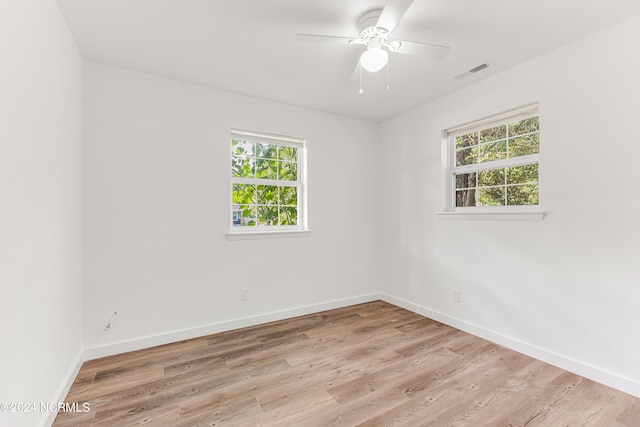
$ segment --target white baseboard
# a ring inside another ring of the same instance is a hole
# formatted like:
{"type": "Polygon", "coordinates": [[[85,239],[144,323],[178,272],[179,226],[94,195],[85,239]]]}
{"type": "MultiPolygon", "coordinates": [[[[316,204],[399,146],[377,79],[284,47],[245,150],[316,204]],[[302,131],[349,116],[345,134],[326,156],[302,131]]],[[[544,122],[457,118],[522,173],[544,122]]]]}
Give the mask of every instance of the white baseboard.
{"type": "Polygon", "coordinates": [[[222,322],[150,336],[99,346],[86,348],[84,354],[84,361],[89,360],[170,343],[246,327],[318,312],[374,301],[380,299],[380,294],[373,293],[365,295],[337,300],[274,312],[271,312],[249,317],[234,319],[222,322]]]}
{"type": "Polygon", "coordinates": [[[592,380],[640,398],[640,383],[576,360],[552,352],[513,338],[495,332],[476,325],[428,308],[381,292],[378,298],[384,301],[417,313],[424,316],[508,348],[592,380]]]}
{"type": "MultiPolygon", "coordinates": [[[[231,330],[328,310],[374,301],[379,299],[464,331],[474,335],[579,375],[635,396],[640,398],[640,383],[607,371],[499,333],[397,297],[384,293],[374,293],[360,296],[332,301],[232,320],[125,341],[85,349],[82,360],[88,360],[137,350],[231,330]]],[[[65,391],[59,395],[65,396],[80,367],[80,362],[73,372],[68,375],[68,383],[65,391]]]]}
{"type": "MultiPolygon", "coordinates": [[[[63,382],[55,395],[55,398],[49,402],[63,402],[68,394],[69,391],[79,372],[84,360],[83,357],[83,353],[81,350],[78,354],[74,362],[65,376],[63,382]]],[[[42,426],[44,427],[48,427],[52,426],[58,413],[56,412],[47,412],[46,418],[44,418],[42,426]]]]}

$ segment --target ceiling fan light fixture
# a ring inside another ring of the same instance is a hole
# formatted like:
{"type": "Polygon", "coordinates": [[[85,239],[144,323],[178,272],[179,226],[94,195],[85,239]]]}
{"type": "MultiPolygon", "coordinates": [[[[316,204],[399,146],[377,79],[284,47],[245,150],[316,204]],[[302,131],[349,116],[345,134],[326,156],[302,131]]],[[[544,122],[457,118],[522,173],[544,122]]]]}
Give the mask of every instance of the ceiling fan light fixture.
{"type": "Polygon", "coordinates": [[[360,62],[361,66],[366,70],[370,72],[376,72],[380,70],[387,64],[388,60],[388,53],[382,48],[378,46],[371,46],[361,55],[360,62]]]}

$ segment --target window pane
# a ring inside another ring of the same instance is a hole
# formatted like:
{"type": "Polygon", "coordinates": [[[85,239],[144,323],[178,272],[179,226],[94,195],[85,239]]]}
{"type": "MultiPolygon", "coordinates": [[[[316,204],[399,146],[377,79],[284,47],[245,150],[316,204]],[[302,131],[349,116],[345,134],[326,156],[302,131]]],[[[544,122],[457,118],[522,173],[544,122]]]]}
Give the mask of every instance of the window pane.
{"type": "Polygon", "coordinates": [[[276,179],[277,175],[277,160],[258,159],[256,162],[256,178],[267,179],[276,179]]]}
{"type": "Polygon", "coordinates": [[[535,164],[527,165],[507,168],[507,184],[538,183],[538,163],[535,164]]]}
{"type": "Polygon", "coordinates": [[[526,134],[527,133],[535,132],[539,131],[539,122],[538,117],[533,117],[531,118],[512,123],[509,124],[509,134],[510,136],[526,134]]]}
{"type": "Polygon", "coordinates": [[[484,171],[480,171],[478,174],[478,187],[490,186],[505,185],[505,172],[504,167],[500,169],[496,169],[484,171]]]}
{"type": "Polygon", "coordinates": [[[539,133],[529,135],[525,136],[516,138],[509,141],[509,157],[515,157],[539,153],[539,133]]]}
{"type": "Polygon", "coordinates": [[[258,225],[263,226],[269,226],[278,225],[278,210],[277,206],[257,206],[258,216],[258,225]]]}
{"type": "Polygon", "coordinates": [[[478,189],[478,206],[500,206],[504,205],[505,201],[504,186],[498,187],[484,187],[478,189]]]}
{"type": "Polygon", "coordinates": [[[255,162],[254,158],[232,157],[232,173],[234,177],[241,177],[245,178],[249,177],[251,178],[255,176],[255,162]]]}
{"type": "Polygon", "coordinates": [[[475,195],[476,190],[474,189],[469,189],[465,190],[460,190],[456,191],[456,207],[476,206],[475,195]]]}
{"type": "Polygon", "coordinates": [[[254,185],[240,184],[233,184],[233,204],[252,204],[256,203],[256,189],[254,185]]]}
{"type": "Polygon", "coordinates": [[[455,138],[456,145],[456,149],[465,148],[473,146],[478,144],[478,134],[479,133],[475,132],[473,133],[461,136],[455,138]]]}
{"type": "Polygon", "coordinates": [[[498,142],[485,144],[480,144],[480,162],[485,162],[503,159],[507,158],[507,145],[506,141],[502,141],[498,142]]]}
{"type": "Polygon", "coordinates": [[[527,184],[525,185],[511,186],[507,187],[507,205],[535,205],[539,204],[539,192],[537,183],[531,185],[527,184]]]}
{"type": "Polygon", "coordinates": [[[280,166],[279,177],[280,180],[293,181],[297,181],[298,177],[297,176],[297,163],[293,162],[281,161],[279,163],[280,166]]]}
{"type": "Polygon", "coordinates": [[[487,129],[480,131],[480,143],[484,142],[493,141],[506,138],[506,124],[501,126],[496,127],[489,129],[487,129]]]}
{"type": "Polygon", "coordinates": [[[233,226],[256,226],[255,216],[256,217],[255,205],[234,205],[233,220],[233,226]]]}
{"type": "Polygon", "coordinates": [[[456,175],[456,187],[457,189],[468,188],[472,188],[476,186],[476,173],[474,172],[475,173],[461,174],[456,175]]]}
{"type": "Polygon", "coordinates": [[[279,147],[278,148],[278,155],[280,160],[284,160],[297,161],[297,156],[298,151],[296,147],[281,146],[279,147]]]}
{"type": "Polygon", "coordinates": [[[269,205],[276,204],[278,203],[278,186],[258,185],[257,188],[257,204],[269,205]]]}
{"type": "Polygon", "coordinates": [[[254,143],[248,141],[238,140],[232,139],[232,156],[247,156],[249,157],[254,155],[254,143]]]}
{"type": "Polygon", "coordinates": [[[478,147],[477,146],[469,148],[456,151],[456,166],[467,165],[477,163],[477,159],[478,147]]]}
{"type": "Polygon", "coordinates": [[[276,145],[261,143],[256,143],[256,156],[258,157],[276,159],[277,157],[277,152],[278,146],[276,145]]]}
{"type": "Polygon", "coordinates": [[[281,207],[280,210],[280,225],[297,225],[297,211],[298,213],[297,207],[281,207]]]}
{"type": "Polygon", "coordinates": [[[284,205],[297,206],[297,187],[280,187],[280,199],[279,204],[284,205]]]}

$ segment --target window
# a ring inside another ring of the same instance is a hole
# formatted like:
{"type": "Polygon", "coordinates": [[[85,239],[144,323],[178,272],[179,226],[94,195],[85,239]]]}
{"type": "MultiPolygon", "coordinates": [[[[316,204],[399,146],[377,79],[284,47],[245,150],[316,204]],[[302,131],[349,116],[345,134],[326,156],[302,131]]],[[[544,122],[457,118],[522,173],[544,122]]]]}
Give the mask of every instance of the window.
{"type": "Polygon", "coordinates": [[[538,106],[535,104],[463,126],[445,131],[447,155],[447,197],[448,211],[503,211],[508,207],[537,207],[539,203],[539,150],[540,144],[538,106]]]}
{"type": "Polygon", "coordinates": [[[240,130],[231,130],[231,233],[306,230],[305,201],[305,141],[301,139],[240,130]]]}

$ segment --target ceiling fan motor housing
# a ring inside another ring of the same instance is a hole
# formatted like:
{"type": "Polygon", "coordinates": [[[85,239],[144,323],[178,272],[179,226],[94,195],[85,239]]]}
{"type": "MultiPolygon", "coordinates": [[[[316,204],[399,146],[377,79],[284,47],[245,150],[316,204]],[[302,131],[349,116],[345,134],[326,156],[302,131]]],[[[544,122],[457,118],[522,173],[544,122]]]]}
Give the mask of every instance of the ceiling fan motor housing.
{"type": "Polygon", "coordinates": [[[358,20],[358,28],[360,32],[360,39],[366,42],[372,39],[376,38],[384,41],[389,37],[390,33],[387,29],[376,26],[383,10],[377,9],[378,10],[373,10],[366,13],[358,20]]]}

